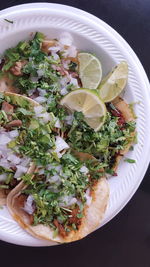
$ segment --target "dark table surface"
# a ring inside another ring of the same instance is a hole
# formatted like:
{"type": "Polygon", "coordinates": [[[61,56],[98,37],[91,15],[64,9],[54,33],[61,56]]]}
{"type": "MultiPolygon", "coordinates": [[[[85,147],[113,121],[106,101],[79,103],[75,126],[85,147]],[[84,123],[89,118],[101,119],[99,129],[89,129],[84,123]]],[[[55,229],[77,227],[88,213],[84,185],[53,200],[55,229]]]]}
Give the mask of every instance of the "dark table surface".
{"type": "MultiPolygon", "coordinates": [[[[148,169],[144,179],[138,190],[124,209],[110,222],[83,240],[70,244],[55,247],[39,248],[24,247],[13,245],[0,241],[0,266],[27,267],[33,267],[58,266],[65,267],[84,266],[97,267],[101,266],[106,267],[150,267],[150,178],[150,169],[148,169]]],[[[53,1],[53,3],[59,3],[73,6],[89,12],[95,15],[105,21],[121,34],[134,50],[142,63],[149,78],[150,78],[150,22],[150,0],[65,0],[53,1]]],[[[0,10],[14,5],[39,1],[13,0],[0,0],[0,10]]]]}

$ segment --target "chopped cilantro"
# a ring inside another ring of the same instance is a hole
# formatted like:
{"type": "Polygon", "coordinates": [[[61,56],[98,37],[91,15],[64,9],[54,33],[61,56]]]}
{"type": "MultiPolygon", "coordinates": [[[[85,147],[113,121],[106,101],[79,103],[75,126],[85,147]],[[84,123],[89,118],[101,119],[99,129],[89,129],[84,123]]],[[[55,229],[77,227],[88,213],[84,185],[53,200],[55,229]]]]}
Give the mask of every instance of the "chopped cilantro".
{"type": "Polygon", "coordinates": [[[135,163],[136,161],[132,159],[128,158],[127,158],[123,161],[130,163],[135,163]]]}
{"type": "Polygon", "coordinates": [[[6,22],[13,24],[14,22],[12,20],[4,19],[6,22]]]}
{"type": "Polygon", "coordinates": [[[118,152],[126,147],[126,145],[130,143],[135,138],[130,134],[135,131],[135,122],[132,121],[125,124],[123,131],[118,124],[118,118],[113,116],[111,113],[107,112],[106,120],[104,124],[101,128],[100,131],[96,132],[88,126],[84,120],[84,115],[80,112],[74,112],[74,118],[72,124],[67,126],[67,141],[72,148],[78,151],[88,153],[94,155],[100,162],[104,164],[103,167],[105,169],[110,169],[114,167],[115,161],[116,156],[118,152]]]}

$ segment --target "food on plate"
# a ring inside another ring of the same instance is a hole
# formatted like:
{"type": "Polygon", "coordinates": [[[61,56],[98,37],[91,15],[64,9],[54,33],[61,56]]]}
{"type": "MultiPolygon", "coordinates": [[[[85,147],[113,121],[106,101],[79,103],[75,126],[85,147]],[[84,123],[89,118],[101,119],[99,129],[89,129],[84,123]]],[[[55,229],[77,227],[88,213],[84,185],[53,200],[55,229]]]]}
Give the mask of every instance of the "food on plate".
{"type": "Polygon", "coordinates": [[[55,158],[58,154],[55,152],[56,144],[55,139],[57,139],[58,134],[55,125],[57,119],[52,114],[48,114],[43,107],[33,100],[23,96],[12,93],[1,93],[0,96],[0,201],[1,205],[5,203],[7,195],[20,181],[22,176],[27,172],[32,173],[34,169],[34,164],[45,164],[51,160],[52,154],[55,158]],[[52,131],[55,126],[55,132],[52,131]],[[51,154],[49,151],[51,148],[51,154]]]}
{"type": "Polygon", "coordinates": [[[127,82],[128,76],[128,64],[124,61],[123,61],[115,67],[102,81],[99,86],[99,92],[101,99],[103,99],[104,102],[110,102],[114,100],[122,91],[125,87],[127,82]]]}
{"type": "MultiPolygon", "coordinates": [[[[0,205],[6,204],[6,198],[8,194],[19,182],[22,175],[28,172],[32,172],[34,168],[30,158],[19,150],[19,143],[24,132],[24,128],[27,127],[27,120],[24,120],[23,116],[23,112],[29,113],[31,112],[30,107],[28,111],[26,110],[27,106],[26,98],[21,103],[20,99],[22,96],[17,99],[17,96],[15,101],[14,95],[10,93],[4,95],[0,93],[0,205]]],[[[38,104],[35,102],[36,106],[38,104]]]]}
{"type": "Polygon", "coordinates": [[[94,89],[96,89],[99,85],[101,81],[102,75],[102,69],[101,64],[98,58],[94,55],[89,53],[81,52],[82,53],[78,53],[79,69],[79,77],[80,77],[83,88],[94,89]]]}
{"type": "Polygon", "coordinates": [[[32,235],[36,237],[61,243],[74,241],[82,238],[97,228],[101,221],[107,206],[109,194],[109,187],[103,172],[98,162],[88,155],[81,155],[81,160],[67,152],[62,157],[59,162],[53,162],[44,168],[42,168],[36,173],[34,178],[28,174],[23,177],[23,181],[13,190],[12,190],[7,199],[7,206],[14,219],[25,229],[32,235]]]}
{"type": "Polygon", "coordinates": [[[106,109],[105,105],[98,95],[99,94],[93,91],[95,90],[83,89],[78,89],[80,90],[75,90],[64,96],[60,102],[61,105],[66,107],[67,108],[71,111],[82,112],[83,116],[84,116],[84,120],[87,124],[91,128],[95,131],[98,131],[104,123],[106,115],[106,109]]]}
{"type": "Polygon", "coordinates": [[[66,123],[65,127],[66,141],[72,149],[76,150],[76,151],[88,153],[92,155],[97,158],[106,172],[116,176],[116,171],[119,161],[123,155],[127,153],[129,149],[134,142],[136,136],[134,116],[128,104],[124,100],[120,98],[116,98],[112,103],[108,103],[106,107],[107,111],[105,117],[105,122],[101,126],[100,130],[96,132],[87,124],[83,113],[76,111],[69,115],[69,118],[66,123]]]}
{"type": "MultiPolygon", "coordinates": [[[[1,142],[5,141],[7,146],[7,153],[11,151],[12,155],[19,157],[21,161],[28,158],[32,169],[27,164],[26,170],[17,177],[17,182],[14,187],[9,188],[11,184],[7,176],[14,180],[16,179],[16,169],[12,170],[12,166],[9,164],[9,172],[4,170],[5,166],[0,167],[2,180],[0,184],[3,193],[6,186],[8,190],[7,205],[9,210],[15,220],[32,235],[38,238],[50,240],[61,243],[74,241],[82,238],[94,230],[101,222],[108,203],[109,193],[107,177],[111,175],[116,176],[120,159],[125,155],[136,140],[136,123],[133,111],[120,94],[126,86],[128,74],[128,66],[126,62],[120,62],[107,76],[102,79],[102,67],[99,59],[91,53],[77,51],[70,33],[62,33],[58,39],[48,39],[41,33],[37,32],[30,41],[20,41],[16,47],[7,49],[2,57],[0,65],[0,103],[1,109],[6,106],[12,107],[12,111],[2,110],[0,114],[0,127],[1,142]],[[11,132],[18,134],[9,142],[11,132]]],[[[5,152],[1,152],[0,165],[3,160],[5,152]]],[[[4,158],[9,161],[8,154],[4,158]]],[[[133,159],[127,162],[134,163],[133,159]]]]}

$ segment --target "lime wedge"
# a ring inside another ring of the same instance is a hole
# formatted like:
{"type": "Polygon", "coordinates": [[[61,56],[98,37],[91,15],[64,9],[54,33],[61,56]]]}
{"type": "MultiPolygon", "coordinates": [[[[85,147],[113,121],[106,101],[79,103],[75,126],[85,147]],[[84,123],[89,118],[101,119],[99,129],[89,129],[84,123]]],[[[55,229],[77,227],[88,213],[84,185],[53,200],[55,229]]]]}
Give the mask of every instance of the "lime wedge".
{"type": "Polygon", "coordinates": [[[85,88],[92,89],[96,89],[100,83],[102,76],[102,69],[101,64],[98,58],[97,58],[93,55],[89,53],[80,53],[78,54],[79,68],[79,76],[81,80],[82,84],[83,87],[85,88]]]}
{"type": "Polygon", "coordinates": [[[127,82],[128,74],[128,64],[124,61],[123,61],[114,68],[102,81],[99,87],[99,92],[101,99],[103,99],[104,102],[110,102],[116,98],[121,93],[125,86],[127,82]]]}
{"type": "Polygon", "coordinates": [[[103,124],[105,120],[106,114],[106,109],[105,105],[98,95],[99,94],[95,91],[97,90],[82,89],[78,89],[73,91],[68,94],[61,100],[60,104],[65,106],[72,111],[76,111],[81,112],[84,114],[85,120],[89,126],[95,130],[96,131],[98,131],[103,124]]]}

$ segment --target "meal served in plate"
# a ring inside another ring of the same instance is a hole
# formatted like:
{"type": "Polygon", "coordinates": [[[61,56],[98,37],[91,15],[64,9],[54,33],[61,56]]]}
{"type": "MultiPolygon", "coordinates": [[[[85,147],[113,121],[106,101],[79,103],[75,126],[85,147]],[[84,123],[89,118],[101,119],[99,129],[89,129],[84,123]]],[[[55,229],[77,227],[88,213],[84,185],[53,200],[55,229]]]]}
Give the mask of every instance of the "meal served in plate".
{"type": "MultiPolygon", "coordinates": [[[[62,243],[74,241],[82,238],[97,228],[103,217],[108,203],[109,193],[107,175],[117,175],[116,171],[120,160],[128,151],[136,139],[136,129],[135,116],[132,108],[119,95],[125,87],[128,75],[128,67],[126,62],[120,62],[102,81],[102,67],[98,58],[93,54],[77,51],[72,38],[69,33],[63,33],[59,39],[46,39],[42,33],[36,33],[31,41],[21,41],[16,47],[6,50],[1,60],[0,99],[0,192],[1,205],[5,203],[7,197],[7,206],[14,219],[33,236],[62,243]]],[[[135,161],[131,159],[126,159],[130,164],[135,161]]]]}

